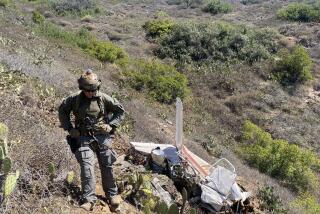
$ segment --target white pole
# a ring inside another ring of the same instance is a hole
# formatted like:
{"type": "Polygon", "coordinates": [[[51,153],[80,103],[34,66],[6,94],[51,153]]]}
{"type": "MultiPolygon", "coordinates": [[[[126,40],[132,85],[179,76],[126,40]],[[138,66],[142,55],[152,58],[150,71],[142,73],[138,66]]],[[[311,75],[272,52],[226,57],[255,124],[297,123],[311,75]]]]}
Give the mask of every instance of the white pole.
{"type": "Polygon", "coordinates": [[[182,147],[183,137],[183,107],[182,102],[180,98],[177,98],[176,103],[176,133],[175,140],[176,146],[179,151],[181,151],[182,147]]]}

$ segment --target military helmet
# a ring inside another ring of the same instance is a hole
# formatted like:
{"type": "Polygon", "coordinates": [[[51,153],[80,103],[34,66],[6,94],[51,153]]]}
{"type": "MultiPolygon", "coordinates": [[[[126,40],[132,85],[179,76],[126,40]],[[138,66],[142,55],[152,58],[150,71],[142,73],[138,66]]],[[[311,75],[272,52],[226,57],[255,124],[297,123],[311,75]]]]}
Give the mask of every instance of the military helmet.
{"type": "Polygon", "coordinates": [[[79,88],[81,90],[100,90],[101,80],[99,80],[97,75],[90,69],[88,69],[82,74],[78,80],[79,88]]]}

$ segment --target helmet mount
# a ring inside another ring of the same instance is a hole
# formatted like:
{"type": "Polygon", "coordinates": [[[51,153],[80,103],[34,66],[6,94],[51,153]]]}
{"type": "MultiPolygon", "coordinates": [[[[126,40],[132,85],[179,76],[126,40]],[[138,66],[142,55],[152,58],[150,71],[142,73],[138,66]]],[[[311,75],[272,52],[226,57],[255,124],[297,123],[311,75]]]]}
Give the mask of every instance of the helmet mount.
{"type": "Polygon", "coordinates": [[[88,69],[82,74],[78,80],[79,88],[81,90],[89,90],[93,91],[94,90],[98,90],[100,89],[101,81],[95,73],[93,73],[91,69],[88,69]]]}

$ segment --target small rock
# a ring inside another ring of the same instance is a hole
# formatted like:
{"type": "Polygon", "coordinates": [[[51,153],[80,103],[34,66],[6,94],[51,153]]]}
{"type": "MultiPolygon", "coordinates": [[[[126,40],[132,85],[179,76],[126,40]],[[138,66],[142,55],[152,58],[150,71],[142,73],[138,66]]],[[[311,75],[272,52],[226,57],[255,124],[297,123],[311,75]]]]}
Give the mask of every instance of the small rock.
{"type": "Polygon", "coordinates": [[[50,11],[44,11],[43,14],[44,17],[47,18],[52,18],[54,16],[52,12],[50,11]]]}
{"type": "Polygon", "coordinates": [[[90,31],[96,30],[98,28],[93,24],[88,24],[84,25],[84,27],[85,28],[90,31]]]}
{"type": "Polygon", "coordinates": [[[165,120],[168,124],[173,125],[173,122],[167,119],[165,120]]]}
{"type": "Polygon", "coordinates": [[[81,17],[81,22],[86,22],[90,23],[94,21],[92,20],[94,20],[92,16],[88,15],[84,16],[82,19],[81,17]]]}
{"type": "Polygon", "coordinates": [[[56,22],[58,25],[63,26],[69,26],[73,25],[69,22],[64,20],[60,20],[56,22]]]}

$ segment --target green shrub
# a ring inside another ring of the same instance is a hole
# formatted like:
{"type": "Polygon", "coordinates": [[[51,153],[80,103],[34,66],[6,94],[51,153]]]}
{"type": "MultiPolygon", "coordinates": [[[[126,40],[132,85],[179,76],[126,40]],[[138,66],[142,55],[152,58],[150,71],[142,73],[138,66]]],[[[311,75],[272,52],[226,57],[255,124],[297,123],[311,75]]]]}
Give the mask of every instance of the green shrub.
{"type": "Polygon", "coordinates": [[[184,4],[186,8],[192,7],[191,8],[201,7],[204,1],[205,0],[168,0],[166,1],[168,5],[180,5],[184,4]]]}
{"type": "Polygon", "coordinates": [[[205,140],[201,142],[201,144],[207,152],[211,155],[212,155],[217,158],[221,157],[222,151],[219,147],[217,143],[214,140],[213,136],[211,135],[206,135],[205,138],[205,140]]]}
{"type": "Polygon", "coordinates": [[[220,0],[209,0],[203,9],[204,12],[208,12],[214,15],[221,13],[227,13],[231,11],[232,11],[232,6],[228,3],[224,2],[220,0]]]}
{"type": "Polygon", "coordinates": [[[130,85],[134,88],[139,91],[147,91],[149,95],[157,101],[170,104],[170,103],[174,102],[177,97],[184,98],[189,94],[188,83],[187,78],[182,74],[177,71],[173,66],[162,63],[157,60],[133,60],[124,67],[124,74],[127,78],[130,85]]]}
{"type": "Polygon", "coordinates": [[[146,22],[143,26],[144,30],[145,29],[147,36],[154,37],[160,37],[165,35],[171,32],[171,31],[175,25],[174,21],[170,20],[172,19],[167,19],[161,20],[155,20],[146,22]]]}
{"type": "Polygon", "coordinates": [[[285,214],[288,212],[283,208],[283,204],[280,198],[274,194],[274,192],[273,187],[265,187],[263,188],[259,188],[258,195],[257,195],[259,199],[261,202],[261,207],[265,210],[269,211],[270,213],[285,214]]]}
{"type": "Polygon", "coordinates": [[[33,14],[32,19],[34,23],[39,24],[43,23],[45,21],[45,17],[38,11],[34,11],[33,14]]]}
{"type": "Polygon", "coordinates": [[[183,63],[200,62],[204,62],[211,63],[216,61],[220,61],[224,62],[237,60],[244,61],[251,63],[269,58],[271,54],[276,53],[279,46],[277,42],[278,38],[277,34],[273,31],[269,29],[264,29],[254,30],[243,26],[233,25],[223,22],[219,22],[214,24],[193,24],[195,23],[177,24],[167,36],[160,38],[158,47],[155,51],[155,53],[158,57],[163,58],[169,57],[177,60],[183,63]]]}
{"type": "Polygon", "coordinates": [[[88,42],[88,39],[79,35],[79,33],[70,32],[66,31],[62,28],[52,23],[48,22],[43,22],[45,23],[40,24],[36,29],[37,32],[48,37],[56,39],[59,39],[67,43],[77,46],[79,42],[80,43],[82,42],[84,43],[88,42]]]}
{"type": "Polygon", "coordinates": [[[126,55],[124,51],[122,49],[111,42],[103,41],[91,41],[84,50],[93,56],[101,61],[107,61],[112,63],[119,59],[126,57],[126,55]]]}
{"type": "Polygon", "coordinates": [[[9,6],[9,5],[11,2],[11,0],[0,0],[0,7],[5,7],[9,6]]]}
{"type": "Polygon", "coordinates": [[[252,166],[257,168],[262,172],[270,175],[279,179],[296,191],[301,191],[314,190],[318,187],[319,181],[316,173],[320,170],[320,159],[312,152],[306,149],[299,148],[297,145],[293,145],[283,140],[272,139],[271,135],[249,121],[246,121],[243,129],[243,139],[242,137],[243,145],[241,150],[243,156],[252,166]]]}
{"type": "Polygon", "coordinates": [[[277,80],[283,85],[290,85],[298,83],[303,83],[307,81],[308,80],[312,79],[311,69],[312,67],[312,62],[310,57],[308,53],[303,47],[299,46],[298,45],[291,53],[287,50],[283,50],[279,52],[279,56],[280,60],[276,63],[276,65],[274,69],[274,75],[276,79],[277,80]]]}
{"type": "Polygon", "coordinates": [[[242,0],[241,3],[245,5],[256,4],[261,3],[266,0],[242,0]]]}
{"type": "Polygon", "coordinates": [[[305,194],[300,195],[298,199],[294,200],[291,205],[292,207],[292,208],[301,210],[301,214],[319,214],[320,212],[320,206],[319,202],[316,197],[311,195],[312,194],[303,193],[305,194]]]}
{"type": "Polygon", "coordinates": [[[111,42],[107,41],[100,41],[95,38],[89,31],[85,29],[81,29],[76,33],[63,30],[62,28],[48,22],[44,22],[38,26],[38,31],[42,34],[49,37],[62,40],[65,42],[73,45],[79,47],[89,54],[103,62],[107,61],[112,63],[118,60],[126,57],[127,55],[124,50],[117,46],[111,42]]]}
{"type": "Polygon", "coordinates": [[[288,20],[306,22],[315,21],[319,22],[320,20],[320,4],[318,5],[310,5],[303,3],[292,3],[287,6],[283,8],[282,8],[278,11],[277,15],[279,18],[288,20]]]}
{"type": "Polygon", "coordinates": [[[78,15],[82,15],[88,14],[99,13],[99,10],[94,0],[59,0],[57,1],[52,1],[51,4],[51,8],[59,15],[65,15],[69,14],[78,15]]]}

